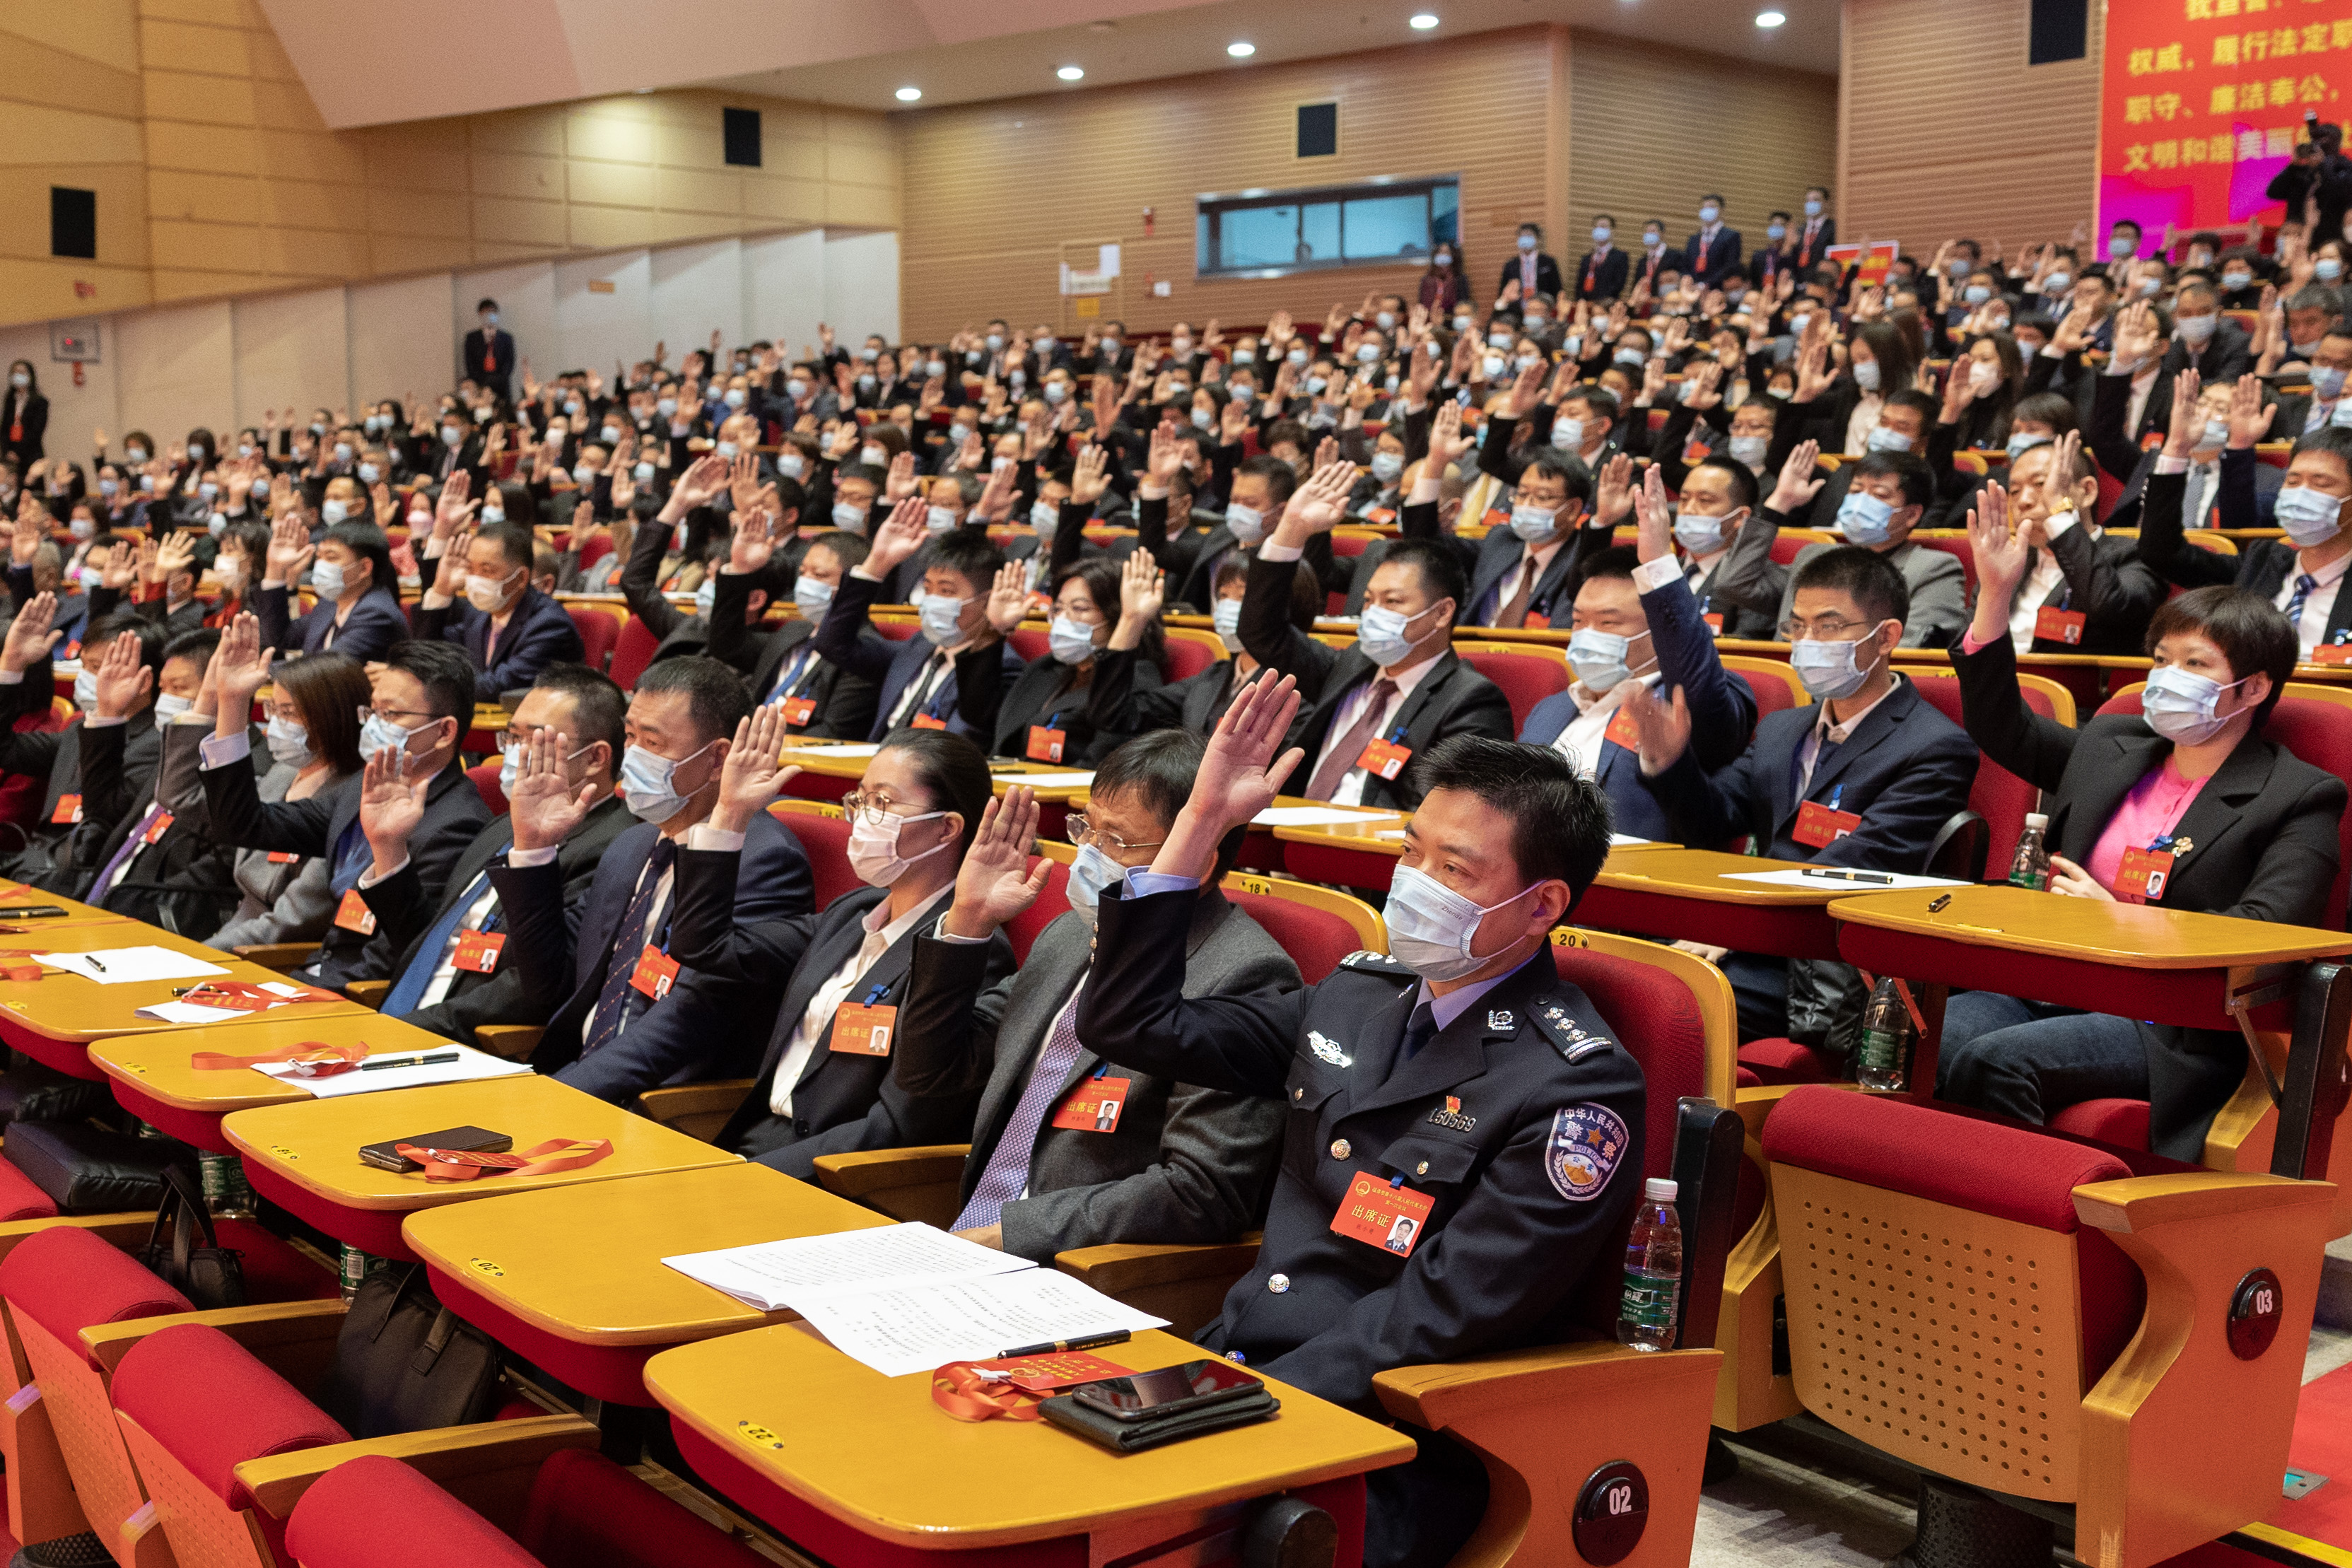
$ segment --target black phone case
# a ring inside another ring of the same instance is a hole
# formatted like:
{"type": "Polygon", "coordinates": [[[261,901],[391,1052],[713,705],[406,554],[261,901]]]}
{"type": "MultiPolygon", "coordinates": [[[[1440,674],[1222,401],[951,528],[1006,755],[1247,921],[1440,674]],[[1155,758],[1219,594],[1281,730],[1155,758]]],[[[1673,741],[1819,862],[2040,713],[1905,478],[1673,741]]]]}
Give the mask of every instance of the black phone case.
{"type": "Polygon", "coordinates": [[[404,1173],[423,1169],[419,1163],[398,1154],[394,1147],[402,1143],[457,1152],[504,1152],[511,1148],[511,1136],[469,1126],[402,1137],[361,1146],[358,1152],[362,1163],[385,1170],[404,1173]]]}

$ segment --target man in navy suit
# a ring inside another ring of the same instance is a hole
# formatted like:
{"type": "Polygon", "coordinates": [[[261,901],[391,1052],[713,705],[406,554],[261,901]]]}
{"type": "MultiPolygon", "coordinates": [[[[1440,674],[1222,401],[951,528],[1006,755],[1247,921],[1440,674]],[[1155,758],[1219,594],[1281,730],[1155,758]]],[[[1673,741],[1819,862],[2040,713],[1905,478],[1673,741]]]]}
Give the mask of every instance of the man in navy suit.
{"type": "Polygon", "coordinates": [[[1835,220],[1828,212],[1829,193],[1825,187],[1812,186],[1805,190],[1803,205],[1805,219],[1794,238],[1792,264],[1801,278],[1821,265],[1829,247],[1836,243],[1835,220]]]}
{"type": "Polygon", "coordinates": [[[567,609],[531,584],[535,542],[529,528],[506,519],[458,535],[441,556],[436,579],[412,614],[415,637],[461,646],[474,665],[478,689],[492,697],[531,687],[541,670],[557,662],[579,662],[583,657],[583,641],[567,609]],[[467,603],[457,608],[455,596],[462,591],[467,603]]]}
{"type": "Polygon", "coordinates": [[[1615,221],[1611,214],[1599,214],[1591,232],[1595,247],[1580,260],[1575,295],[1579,300],[1600,301],[1614,300],[1623,292],[1631,268],[1626,253],[1612,245],[1615,221]]]}
{"type": "Polygon", "coordinates": [[[1688,242],[1685,253],[1685,264],[1693,280],[1704,288],[1718,288],[1739,268],[1742,247],[1740,232],[1729,228],[1722,220],[1723,199],[1719,194],[1709,194],[1702,198],[1699,209],[1700,227],[1688,242]]]}
{"type": "Polygon", "coordinates": [[[390,648],[411,637],[409,624],[397,597],[397,575],[384,531],[370,521],[342,521],[327,528],[314,547],[298,491],[274,522],[262,580],[255,600],[263,647],[285,654],[334,651],[365,663],[382,660],[390,648]],[[310,581],[319,601],[310,612],[290,620],[289,599],[297,575],[315,558],[310,581]]]}
{"type": "Polygon", "coordinates": [[[877,742],[909,725],[962,734],[985,749],[992,741],[996,716],[992,703],[983,711],[967,711],[961,676],[982,658],[1003,661],[1003,680],[978,686],[1001,692],[1026,665],[988,624],[988,600],[1005,559],[981,528],[958,529],[926,542],[926,502],[910,497],[877,529],[866,558],[842,579],[814,638],[818,656],[848,674],[879,686],[881,695],[868,739],[877,742]],[[913,600],[922,618],[920,634],[897,644],[866,637],[867,613],[893,572],[919,548],[927,551],[927,565],[913,600]]]}
{"type": "Polygon", "coordinates": [[[1493,529],[1477,543],[1438,531],[1440,481],[1446,466],[1469,451],[1470,440],[1459,434],[1459,406],[1449,401],[1440,406],[1431,432],[1432,460],[1423,464],[1400,521],[1402,537],[1442,540],[1461,557],[1468,588],[1454,616],[1455,626],[1518,628],[1557,626],[1568,616],[1579,562],[1611,543],[1612,529],[1591,515],[1592,472],[1569,452],[1544,445],[1531,446],[1513,474],[1507,459],[1486,454],[1507,444],[1517,423],[1540,397],[1545,367],[1536,365],[1522,373],[1508,401],[1493,416],[1481,468],[1511,485],[1509,525],[1493,529]]]}
{"type": "Polygon", "coordinates": [[[465,336],[463,380],[470,380],[493,390],[503,402],[510,398],[509,379],[517,363],[517,348],[512,335],[499,328],[497,302],[486,297],[478,303],[479,327],[465,336]]]}
{"type": "MultiPolygon", "coordinates": [[[[597,804],[594,782],[574,788],[562,764],[571,739],[537,732],[529,740],[511,800],[514,847],[488,869],[510,927],[500,962],[517,964],[527,992],[562,997],[530,1058],[533,1068],[612,1103],[625,1104],[644,1090],[670,1083],[751,1076],[774,1016],[775,994],[685,968],[669,955],[677,854],[718,804],[723,763],[751,704],[740,678],[730,667],[701,655],[654,664],[641,678],[628,708],[620,788],[637,822],[616,836],[600,861],[574,931],[565,917],[561,847],[597,804]]],[[[803,847],[772,815],[760,811],[749,822],[733,908],[738,921],[753,922],[807,914],[813,909],[813,879],[803,847]]]]}
{"type": "MultiPolygon", "coordinates": [[[[1641,762],[1679,842],[1711,847],[1743,835],[1753,838],[1769,858],[1919,874],[1939,830],[1966,805],[1979,759],[1977,745],[1890,667],[1889,656],[1901,643],[1910,595],[1901,571],[1882,555],[1859,546],[1839,546],[1816,552],[1797,570],[1791,616],[1792,664],[1817,701],[1765,716],[1743,755],[1709,775],[1693,744],[1694,713],[1685,696],[1665,704],[1637,689],[1625,700],[1638,731],[1641,762]]],[[[1790,1033],[1788,962],[1773,956],[1707,951],[1734,984],[1743,1039],[1790,1033]]]]}
{"type": "Polygon", "coordinates": [[[1655,780],[1643,775],[1631,725],[1618,721],[1635,688],[1680,695],[1692,721],[1693,749],[1701,768],[1720,768],[1738,757],[1756,724],[1757,705],[1748,682],[1725,671],[1674,551],[1664,489],[1654,477],[1647,490],[1635,490],[1639,546],[1607,548],[1587,560],[1575,595],[1568,658],[1578,679],[1569,691],[1548,698],[1532,710],[1519,737],[1521,742],[1554,746],[1609,796],[1614,831],[1643,838],[1669,839],[1671,825],[1655,780]]]}

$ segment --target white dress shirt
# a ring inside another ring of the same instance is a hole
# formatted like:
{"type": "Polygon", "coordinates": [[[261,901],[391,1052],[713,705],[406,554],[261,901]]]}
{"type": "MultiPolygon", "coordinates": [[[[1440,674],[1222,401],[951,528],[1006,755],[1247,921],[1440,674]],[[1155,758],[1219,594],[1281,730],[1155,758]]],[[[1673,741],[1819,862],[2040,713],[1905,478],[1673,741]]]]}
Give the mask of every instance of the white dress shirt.
{"type": "Polygon", "coordinates": [[[1594,695],[1580,680],[1571,684],[1569,692],[1580,713],[1555,739],[1552,746],[1568,759],[1581,777],[1592,778],[1597,773],[1607,728],[1623,704],[1627,695],[1636,685],[1655,690],[1663,673],[1654,669],[1644,675],[1622,680],[1604,693],[1594,695]]]}
{"type": "MultiPolygon", "coordinates": [[[[2299,659],[2309,660],[2315,647],[2323,640],[2347,567],[2352,567],[2352,554],[2339,557],[2309,574],[2318,581],[2303,605],[2296,625],[2299,659]]],[[[2294,595],[2298,576],[2305,574],[2298,560],[2273,597],[2273,604],[2284,613],[2294,595]]]]}
{"type": "Polygon", "coordinates": [[[860,921],[866,934],[856,952],[819,986],[785,1047],[772,1079],[769,1102],[772,1112],[785,1117],[793,1115],[793,1090],[836,1010],[888,949],[924,919],[933,914],[954,889],[950,883],[904,916],[889,921],[887,899],[877,903],[860,921]]]}

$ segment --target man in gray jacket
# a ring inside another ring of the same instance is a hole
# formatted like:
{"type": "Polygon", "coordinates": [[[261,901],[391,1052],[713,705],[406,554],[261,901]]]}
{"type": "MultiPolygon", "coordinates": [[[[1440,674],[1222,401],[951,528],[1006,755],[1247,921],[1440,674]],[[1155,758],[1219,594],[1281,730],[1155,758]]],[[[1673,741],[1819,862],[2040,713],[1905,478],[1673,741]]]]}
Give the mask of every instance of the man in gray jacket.
{"type": "MultiPolygon", "coordinates": [[[[1187,796],[1205,745],[1198,734],[1172,730],[1150,732],[1118,749],[1097,770],[1086,815],[1070,818],[1081,854],[1069,877],[1071,910],[1045,929],[1018,971],[983,989],[988,939],[1033,903],[1051,866],[1028,862],[1037,810],[1020,789],[992,807],[964,861],[948,913],[917,942],[892,1073],[912,1103],[911,1142],[970,1137],[957,1232],[1043,1264],[1063,1250],[1110,1243],[1206,1243],[1231,1240],[1260,1222],[1286,1113],[1281,1102],[1212,1090],[1113,1066],[1091,1051],[1076,1033],[1077,996],[1090,963],[1099,889],[1130,867],[1149,864],[1187,796]]],[[[1297,965],[1264,929],[1216,889],[1240,847],[1236,832],[1202,891],[1187,933],[1184,994],[1278,995],[1302,986],[1297,965]]]]}

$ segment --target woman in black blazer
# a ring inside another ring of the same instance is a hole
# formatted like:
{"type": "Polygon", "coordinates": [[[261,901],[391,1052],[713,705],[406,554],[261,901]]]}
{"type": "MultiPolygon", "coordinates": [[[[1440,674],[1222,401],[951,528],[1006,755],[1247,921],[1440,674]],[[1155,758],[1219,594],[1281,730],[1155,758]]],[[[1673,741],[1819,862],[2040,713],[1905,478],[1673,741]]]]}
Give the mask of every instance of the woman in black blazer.
{"type": "Polygon", "coordinates": [[[38,388],[37,373],[29,361],[18,360],[10,365],[8,388],[0,402],[0,454],[14,458],[21,473],[45,456],[44,438],[49,404],[38,388]]]}
{"type": "MultiPolygon", "coordinates": [[[[1128,732],[1098,727],[1091,689],[1100,654],[1121,616],[1120,568],[1107,555],[1097,555],[1060,568],[1051,579],[1053,647],[1020,672],[997,705],[991,753],[1073,768],[1088,768],[1130,737],[1128,732]]],[[[1023,563],[1010,562],[999,576],[990,605],[991,621],[1005,635],[1025,609],[1023,563]]],[[[1143,635],[1131,679],[1138,685],[1158,686],[1165,637],[1155,619],[1143,635]]],[[[986,692],[972,689],[961,697],[967,716],[986,701],[986,692]]],[[[1001,671],[1001,663],[989,660],[990,671],[1001,671]]],[[[1133,558],[1150,559],[1139,551],[1133,558]]]]}
{"type": "MultiPolygon", "coordinates": [[[[2029,549],[2010,532],[2007,495],[1992,485],[1970,526],[1980,585],[1974,624],[1952,657],[1961,683],[1964,725],[1986,756],[2043,791],[2053,893],[2311,926],[2339,922],[2345,911],[2329,908],[2347,791],[2344,781],[2299,759],[2261,732],[2296,660],[2296,638],[2285,616],[2261,595],[2230,586],[2200,587],[2158,607],[2144,640],[2155,663],[2139,716],[2103,715],[2074,730],[2030,711],[2021,699],[2007,618],[2029,549]]],[[[2246,1048],[2236,1032],[2179,1029],[1969,991],[1952,997],[1947,1012],[1937,1091],[1944,1099],[2038,1123],[2064,1104],[2107,1097],[2151,1100],[2154,1152],[2194,1163],[2213,1117],[2243,1079],[2246,1048]]]]}

